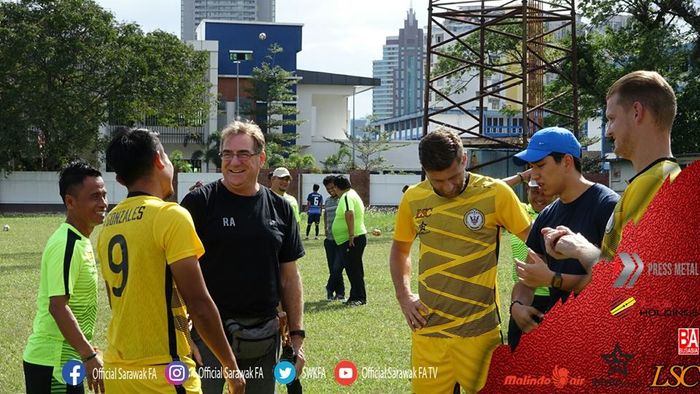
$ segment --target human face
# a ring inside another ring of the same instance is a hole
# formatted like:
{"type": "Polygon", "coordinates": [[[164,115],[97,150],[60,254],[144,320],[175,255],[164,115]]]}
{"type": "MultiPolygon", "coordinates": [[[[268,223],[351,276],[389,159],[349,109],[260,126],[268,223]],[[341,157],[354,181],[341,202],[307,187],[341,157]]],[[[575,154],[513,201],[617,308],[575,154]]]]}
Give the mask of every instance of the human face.
{"type": "Polygon", "coordinates": [[[174,171],[174,167],[168,156],[166,152],[161,148],[159,151],[159,156],[163,167],[162,172],[163,176],[161,182],[161,188],[163,192],[163,199],[167,200],[169,198],[174,194],[173,181],[174,171]]]}
{"type": "Polygon", "coordinates": [[[271,180],[271,189],[277,193],[281,195],[285,193],[286,193],[291,181],[291,177],[272,177],[271,180]]]}
{"type": "Polygon", "coordinates": [[[541,191],[540,187],[528,187],[528,200],[531,205],[536,212],[540,212],[548,205],[552,202],[554,196],[547,196],[541,191]]]}
{"type": "Polygon", "coordinates": [[[463,156],[461,161],[455,161],[451,166],[446,169],[437,171],[426,171],[426,176],[430,182],[436,194],[446,198],[453,198],[458,196],[463,191],[465,184],[465,176],[466,156],[463,156]]]}
{"type": "Polygon", "coordinates": [[[552,197],[561,193],[564,186],[565,174],[563,169],[566,158],[563,158],[561,162],[557,163],[552,156],[546,156],[545,158],[537,162],[531,164],[532,171],[531,176],[538,184],[540,193],[547,197],[552,197]]]}
{"type": "MultiPolygon", "coordinates": [[[[81,231],[89,229],[89,230],[102,223],[106,215],[108,202],[106,195],[105,183],[101,177],[95,177],[89,176],[84,178],[81,186],[73,188],[71,193],[66,194],[66,204],[70,218],[78,226],[81,231]]],[[[89,236],[88,233],[83,235],[89,236]]]]}
{"type": "Polygon", "coordinates": [[[234,134],[227,137],[222,143],[221,149],[222,155],[222,168],[223,182],[228,189],[234,192],[245,195],[253,195],[257,190],[257,181],[260,170],[265,160],[265,152],[256,152],[254,140],[251,136],[244,134],[234,134]],[[236,154],[229,157],[232,153],[236,154]]]}
{"type": "Polygon", "coordinates": [[[330,184],[324,185],[328,194],[332,197],[335,198],[337,198],[337,192],[334,184],[332,183],[328,183],[330,184]]]}
{"type": "Polygon", "coordinates": [[[630,159],[632,151],[634,152],[637,138],[634,138],[635,120],[636,111],[635,106],[639,103],[634,103],[627,109],[618,103],[618,94],[616,93],[607,100],[606,111],[607,124],[605,136],[614,143],[614,153],[620,157],[630,159]]]}

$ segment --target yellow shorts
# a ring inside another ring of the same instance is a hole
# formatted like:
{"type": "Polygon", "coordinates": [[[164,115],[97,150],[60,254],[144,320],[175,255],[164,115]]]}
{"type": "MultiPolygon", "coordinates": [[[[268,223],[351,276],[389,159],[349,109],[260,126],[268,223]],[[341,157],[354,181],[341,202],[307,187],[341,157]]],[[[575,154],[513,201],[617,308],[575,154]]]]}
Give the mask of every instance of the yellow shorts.
{"type": "MultiPolygon", "coordinates": [[[[175,391],[174,386],[165,379],[165,371],[166,365],[157,365],[143,366],[125,365],[121,364],[117,365],[105,363],[103,372],[104,386],[107,393],[114,394],[151,393],[180,393],[180,391],[175,391]]],[[[200,378],[196,371],[196,365],[190,358],[184,358],[180,360],[188,366],[189,373],[189,377],[181,386],[185,389],[181,393],[194,394],[202,394],[200,378]]]]}
{"type": "Polygon", "coordinates": [[[452,394],[455,383],[459,383],[463,391],[470,393],[474,393],[483,388],[486,382],[492,354],[496,347],[501,344],[500,328],[496,328],[477,337],[441,338],[430,337],[413,333],[412,338],[412,365],[414,372],[414,378],[412,382],[412,392],[418,394],[423,393],[452,394]]]}

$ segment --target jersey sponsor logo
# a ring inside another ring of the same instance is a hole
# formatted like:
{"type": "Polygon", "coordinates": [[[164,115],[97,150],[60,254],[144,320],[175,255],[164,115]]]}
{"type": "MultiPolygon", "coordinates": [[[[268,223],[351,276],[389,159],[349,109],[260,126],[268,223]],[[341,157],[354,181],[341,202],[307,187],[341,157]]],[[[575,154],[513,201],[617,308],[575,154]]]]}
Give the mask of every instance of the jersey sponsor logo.
{"type": "Polygon", "coordinates": [[[422,234],[426,234],[430,232],[426,227],[427,227],[427,223],[424,222],[424,221],[420,221],[422,222],[418,225],[417,234],[422,235],[422,234]]]}
{"type": "Polygon", "coordinates": [[[431,216],[432,212],[432,208],[419,208],[416,212],[415,218],[426,218],[431,216]]]}
{"type": "Polygon", "coordinates": [[[464,216],[464,223],[470,230],[477,231],[482,229],[484,225],[485,221],[485,217],[483,213],[479,210],[474,208],[467,212],[464,216]]]}
{"type": "Polygon", "coordinates": [[[235,221],[233,217],[223,217],[222,219],[224,228],[225,227],[235,227],[235,221]]]}
{"type": "Polygon", "coordinates": [[[700,328],[678,328],[678,355],[700,355],[700,328]]]}

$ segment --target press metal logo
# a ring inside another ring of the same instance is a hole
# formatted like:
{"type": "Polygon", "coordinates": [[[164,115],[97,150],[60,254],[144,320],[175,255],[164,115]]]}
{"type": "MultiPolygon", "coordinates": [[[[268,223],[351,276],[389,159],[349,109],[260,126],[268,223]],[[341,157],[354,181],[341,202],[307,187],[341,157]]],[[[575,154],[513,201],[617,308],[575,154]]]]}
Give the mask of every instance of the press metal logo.
{"type": "Polygon", "coordinates": [[[626,253],[620,253],[619,255],[623,265],[623,270],[613,285],[613,287],[618,288],[625,287],[629,288],[633,287],[644,269],[644,263],[637,253],[631,255],[626,253]]]}
{"type": "MultiPolygon", "coordinates": [[[[618,253],[624,268],[613,285],[614,288],[632,288],[643,272],[645,268],[645,264],[637,253],[618,253]]],[[[655,276],[700,276],[700,269],[697,262],[652,262],[646,266],[648,274],[655,276]]]]}

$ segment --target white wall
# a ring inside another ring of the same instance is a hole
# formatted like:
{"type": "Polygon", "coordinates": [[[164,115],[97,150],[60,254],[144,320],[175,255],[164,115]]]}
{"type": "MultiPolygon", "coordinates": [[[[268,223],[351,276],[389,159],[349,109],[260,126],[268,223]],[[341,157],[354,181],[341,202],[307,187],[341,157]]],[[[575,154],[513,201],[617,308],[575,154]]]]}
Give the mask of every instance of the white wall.
{"type": "MultiPolygon", "coordinates": [[[[6,174],[0,174],[0,203],[5,204],[63,204],[59,194],[59,189],[58,184],[59,176],[58,172],[14,172],[8,175],[6,174]]],[[[114,204],[125,198],[127,193],[126,188],[118,183],[114,173],[103,173],[107,195],[110,204],[114,204]]]]}
{"type": "MultiPolygon", "coordinates": [[[[14,172],[10,174],[0,174],[0,204],[62,204],[58,189],[58,172],[14,172]]],[[[398,205],[402,194],[401,190],[404,185],[411,185],[420,182],[420,175],[370,175],[370,195],[371,201],[365,203],[369,205],[398,205]]],[[[215,173],[179,173],[178,178],[178,201],[182,199],[189,191],[189,187],[200,181],[205,184],[221,179],[221,174],[215,173]]],[[[126,188],[118,183],[115,178],[115,174],[111,172],[103,173],[103,177],[107,191],[108,200],[110,204],[116,204],[125,198],[127,194],[126,188]]],[[[323,185],[323,179],[330,174],[303,174],[299,204],[306,205],[306,195],[312,192],[312,187],[315,182],[320,186],[319,192],[326,198],[328,196],[323,185]]]]}
{"type": "Polygon", "coordinates": [[[305,121],[296,128],[299,135],[297,142],[302,146],[308,146],[318,140],[323,141],[323,137],[334,138],[343,138],[348,123],[347,112],[347,104],[348,96],[352,96],[353,86],[316,85],[310,84],[298,84],[297,89],[297,106],[300,112],[297,119],[305,121]]]}

